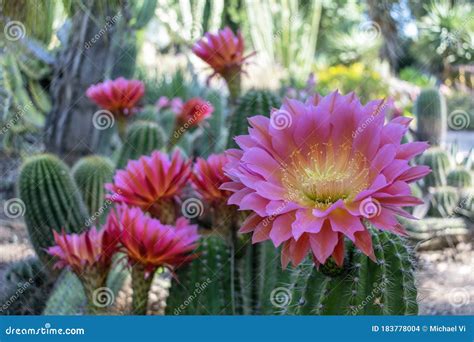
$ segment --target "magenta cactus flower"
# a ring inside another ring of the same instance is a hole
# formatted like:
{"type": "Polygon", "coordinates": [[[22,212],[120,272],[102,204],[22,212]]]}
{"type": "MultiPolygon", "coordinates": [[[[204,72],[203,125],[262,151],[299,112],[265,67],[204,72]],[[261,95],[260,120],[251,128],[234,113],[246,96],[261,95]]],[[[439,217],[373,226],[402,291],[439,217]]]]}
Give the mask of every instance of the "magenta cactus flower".
{"type": "Polygon", "coordinates": [[[99,231],[94,227],[80,234],[69,234],[53,232],[56,245],[48,248],[47,252],[57,259],[55,267],[61,269],[67,267],[71,269],[78,277],[81,281],[88,301],[88,310],[90,314],[97,314],[101,313],[102,306],[97,306],[96,290],[106,286],[107,276],[112,264],[112,257],[118,250],[118,245],[120,237],[119,232],[114,226],[107,225],[99,231]]]}
{"type": "Polygon", "coordinates": [[[111,192],[107,198],[114,202],[127,204],[127,205],[139,207],[144,211],[149,212],[153,217],[158,218],[164,223],[171,224],[175,222],[175,205],[183,188],[186,184],[191,174],[191,162],[184,159],[178,150],[169,159],[168,155],[159,151],[155,151],[149,156],[144,156],[137,160],[128,162],[125,170],[120,170],[116,172],[112,183],[106,184],[106,188],[111,192]]]}
{"type": "Polygon", "coordinates": [[[134,314],[146,314],[148,294],[155,271],[160,267],[165,267],[173,271],[196,257],[192,252],[197,248],[197,242],[199,238],[196,225],[192,225],[184,218],[177,218],[175,225],[166,225],[146,215],[138,208],[131,208],[125,205],[116,207],[116,213],[112,212],[108,217],[108,224],[120,230],[120,240],[132,268],[132,280],[133,296],[132,305],[134,314]]]}
{"type": "Polygon", "coordinates": [[[341,95],[337,91],[325,97],[317,95],[305,103],[295,100],[287,100],[280,109],[272,112],[269,118],[262,116],[255,116],[249,119],[250,125],[249,134],[234,138],[240,148],[227,151],[229,161],[223,169],[232,180],[222,185],[221,189],[234,192],[227,203],[237,205],[240,209],[253,211],[241,228],[242,233],[253,232],[253,244],[269,239],[277,246],[283,245],[281,257],[282,266],[286,267],[290,261],[295,265],[299,264],[307,254],[311,253],[317,263],[324,264],[331,256],[338,265],[343,265],[345,237],[349,238],[364,253],[374,259],[371,236],[367,228],[367,222],[379,229],[404,235],[404,230],[397,221],[397,215],[412,217],[402,207],[420,205],[421,200],[411,195],[409,184],[431,172],[427,166],[410,166],[410,160],[428,147],[426,142],[401,143],[402,136],[407,132],[410,119],[399,117],[385,124],[385,114],[391,111],[393,105],[391,101],[377,100],[362,105],[355,94],[341,95]]]}
{"type": "Polygon", "coordinates": [[[255,53],[253,52],[246,56],[244,54],[244,40],[241,33],[234,34],[228,26],[214,34],[207,32],[204,38],[198,41],[194,46],[192,50],[197,56],[208,64],[215,72],[208,78],[210,79],[217,74],[224,78],[228,86],[232,98],[236,99],[240,92],[240,75],[249,57],[255,53]]]}

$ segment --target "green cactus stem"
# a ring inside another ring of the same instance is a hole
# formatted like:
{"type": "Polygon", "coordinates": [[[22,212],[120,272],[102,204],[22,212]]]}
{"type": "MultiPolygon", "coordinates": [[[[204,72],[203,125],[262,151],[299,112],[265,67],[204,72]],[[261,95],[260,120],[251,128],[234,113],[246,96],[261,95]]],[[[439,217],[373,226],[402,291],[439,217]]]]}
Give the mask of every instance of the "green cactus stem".
{"type": "Polygon", "coordinates": [[[439,145],[445,141],[447,129],[447,111],[446,102],[443,95],[436,89],[424,89],[417,98],[414,109],[417,119],[417,134],[419,140],[426,141],[433,145],[439,145]]]}

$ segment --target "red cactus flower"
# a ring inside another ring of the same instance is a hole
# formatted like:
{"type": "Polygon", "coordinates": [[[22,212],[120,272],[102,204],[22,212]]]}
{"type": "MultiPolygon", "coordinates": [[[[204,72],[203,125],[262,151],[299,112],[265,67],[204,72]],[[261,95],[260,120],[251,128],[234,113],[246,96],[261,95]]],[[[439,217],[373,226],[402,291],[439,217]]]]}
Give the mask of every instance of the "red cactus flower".
{"type": "Polygon", "coordinates": [[[128,80],[122,77],[120,77],[114,80],[109,80],[89,87],[86,92],[87,96],[100,107],[113,113],[114,114],[126,116],[133,114],[133,110],[136,106],[139,100],[143,97],[145,89],[143,82],[136,80],[128,80]]]}
{"type": "Polygon", "coordinates": [[[178,125],[182,126],[185,125],[189,127],[195,126],[197,125],[207,118],[211,116],[212,112],[214,111],[214,107],[209,102],[197,97],[189,100],[184,103],[177,117],[178,125]]]}
{"type": "Polygon", "coordinates": [[[218,189],[222,184],[230,181],[230,178],[224,174],[223,166],[227,163],[227,157],[223,154],[216,154],[218,155],[211,154],[207,160],[201,158],[197,158],[191,178],[193,188],[200,194],[202,198],[210,203],[226,201],[232,193],[231,191],[218,189]]]}
{"type": "Polygon", "coordinates": [[[214,71],[210,78],[219,73],[227,82],[241,72],[243,67],[250,55],[244,57],[244,39],[239,31],[236,36],[229,27],[225,27],[216,34],[206,33],[206,39],[202,39],[195,44],[192,50],[196,55],[212,67],[214,71]]]}
{"type": "Polygon", "coordinates": [[[223,168],[232,180],[220,188],[234,192],[227,203],[237,205],[240,209],[254,211],[242,226],[241,232],[253,232],[253,243],[269,239],[277,246],[283,244],[281,259],[284,267],[291,261],[297,266],[310,251],[318,263],[325,263],[330,256],[341,266],[344,258],[344,237],[348,237],[361,250],[367,255],[374,258],[371,236],[364,222],[368,221],[376,228],[402,234],[404,230],[398,223],[396,215],[411,217],[402,207],[420,204],[421,200],[411,195],[409,184],[431,172],[427,166],[412,166],[409,161],[429,146],[424,142],[418,142],[401,144],[401,139],[408,129],[409,119],[401,116],[384,125],[385,114],[391,110],[392,103],[379,100],[362,105],[353,93],[345,96],[335,92],[325,97],[316,96],[305,103],[294,100],[287,100],[280,110],[274,111],[270,117],[256,116],[249,119],[250,124],[249,135],[236,136],[236,141],[241,149],[228,150],[229,163],[223,168]]]}
{"type": "Polygon", "coordinates": [[[199,236],[197,232],[197,225],[192,225],[184,218],[179,218],[174,225],[164,225],[159,220],[151,218],[145,214],[138,208],[131,208],[125,205],[121,205],[116,208],[117,213],[112,212],[108,218],[109,224],[118,228],[121,232],[121,242],[127,255],[129,260],[133,264],[137,263],[143,266],[148,274],[152,273],[159,267],[166,267],[172,270],[193,259],[195,255],[191,253],[196,249],[199,236]]]}
{"type": "Polygon", "coordinates": [[[190,161],[185,161],[177,150],[170,159],[168,155],[159,151],[155,151],[149,156],[144,156],[137,160],[131,161],[127,165],[125,170],[120,170],[116,172],[112,183],[106,184],[106,188],[112,193],[106,197],[112,201],[139,207],[143,210],[148,212],[154,217],[158,218],[165,223],[170,223],[174,222],[175,214],[175,203],[181,191],[186,184],[191,174],[191,168],[190,161]]]}
{"type": "Polygon", "coordinates": [[[55,265],[56,268],[70,267],[76,274],[81,275],[85,274],[90,270],[102,271],[106,272],[109,268],[112,261],[112,257],[117,250],[117,245],[119,241],[118,231],[109,226],[99,231],[93,227],[91,229],[80,234],[69,234],[53,232],[56,245],[52,247],[48,248],[47,252],[58,259],[55,265]]]}

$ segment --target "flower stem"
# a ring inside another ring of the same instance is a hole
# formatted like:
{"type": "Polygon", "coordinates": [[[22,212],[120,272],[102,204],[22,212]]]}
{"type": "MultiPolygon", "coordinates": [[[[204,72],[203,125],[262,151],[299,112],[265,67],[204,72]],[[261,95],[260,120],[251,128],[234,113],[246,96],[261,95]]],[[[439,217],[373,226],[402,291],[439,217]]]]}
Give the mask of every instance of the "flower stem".
{"type": "Polygon", "coordinates": [[[127,119],[125,116],[121,115],[119,115],[117,120],[117,124],[118,132],[120,138],[122,142],[124,142],[126,138],[127,123],[127,119]]]}
{"type": "Polygon", "coordinates": [[[147,311],[148,303],[148,294],[151,287],[152,282],[153,278],[153,273],[148,275],[146,278],[146,274],[144,266],[140,264],[135,264],[132,268],[132,288],[133,292],[132,303],[132,313],[136,315],[146,315],[147,311]]]}

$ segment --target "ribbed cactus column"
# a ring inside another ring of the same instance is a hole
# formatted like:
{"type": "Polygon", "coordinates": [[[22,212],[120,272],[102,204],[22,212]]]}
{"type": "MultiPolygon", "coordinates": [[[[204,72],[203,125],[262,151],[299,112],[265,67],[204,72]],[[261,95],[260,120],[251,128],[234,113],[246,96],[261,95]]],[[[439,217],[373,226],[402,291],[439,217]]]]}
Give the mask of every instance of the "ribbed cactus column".
{"type": "Polygon", "coordinates": [[[132,266],[132,287],[133,291],[132,304],[132,314],[137,315],[146,315],[148,306],[148,297],[151,286],[153,279],[154,274],[147,274],[145,269],[143,265],[137,263],[132,266]]]}
{"type": "Polygon", "coordinates": [[[89,225],[92,225],[96,219],[102,217],[107,208],[104,206],[105,194],[104,184],[112,180],[114,169],[112,162],[108,159],[97,155],[83,157],[75,164],[72,170],[73,176],[80,191],[83,199],[89,211],[92,216],[89,225]]]}
{"type": "Polygon", "coordinates": [[[450,217],[454,215],[459,202],[459,195],[456,189],[452,187],[447,186],[435,188],[431,191],[430,208],[428,212],[428,216],[435,217],[450,217]]]}
{"type": "Polygon", "coordinates": [[[163,130],[155,123],[147,121],[137,121],[130,126],[125,139],[121,148],[117,162],[117,168],[120,169],[125,167],[129,160],[135,160],[144,155],[148,155],[155,150],[159,150],[164,146],[166,139],[163,130]]]}
{"type": "Polygon", "coordinates": [[[384,232],[373,232],[373,242],[377,263],[371,260],[360,251],[351,247],[349,251],[349,260],[340,274],[329,276],[317,269],[311,261],[297,268],[294,280],[288,287],[286,292],[288,305],[282,308],[283,313],[288,314],[311,315],[410,315],[417,314],[416,292],[410,255],[405,244],[400,237],[384,232]]]}
{"type": "Polygon", "coordinates": [[[425,165],[431,168],[431,173],[424,177],[423,181],[425,188],[432,187],[436,187],[443,186],[447,184],[447,175],[451,167],[451,161],[448,154],[442,149],[438,147],[432,147],[423,153],[418,159],[418,165],[425,165]]]}
{"type": "Polygon", "coordinates": [[[414,110],[417,118],[417,134],[419,140],[426,141],[434,145],[439,145],[445,141],[447,128],[447,111],[446,102],[443,95],[436,89],[426,89],[421,92],[416,101],[414,110]]]}
{"type": "Polygon", "coordinates": [[[231,305],[232,301],[230,288],[231,284],[230,251],[224,240],[219,237],[210,235],[201,237],[200,246],[197,251],[198,257],[189,264],[179,268],[173,276],[172,283],[167,301],[166,314],[171,315],[207,315],[232,314],[232,309],[231,305]]]}
{"type": "Polygon", "coordinates": [[[55,156],[48,154],[43,154],[27,159],[21,169],[19,179],[19,188],[20,196],[25,204],[25,218],[31,243],[41,260],[49,266],[52,266],[51,257],[45,252],[46,248],[54,245],[53,230],[59,231],[63,230],[68,233],[77,233],[83,231],[89,217],[86,207],[82,201],[80,192],[70,174],[67,166],[55,156]]]}
{"type": "Polygon", "coordinates": [[[454,187],[461,188],[467,188],[472,186],[473,184],[472,180],[472,176],[469,170],[462,168],[458,168],[449,172],[447,176],[447,184],[454,187]]]}
{"type": "Polygon", "coordinates": [[[233,148],[237,146],[234,141],[234,137],[238,135],[247,134],[249,125],[248,118],[257,115],[269,116],[272,108],[279,108],[281,101],[274,93],[266,90],[251,90],[241,97],[238,101],[238,105],[232,118],[227,143],[227,148],[233,148]]]}

